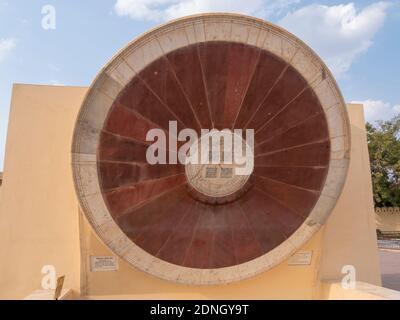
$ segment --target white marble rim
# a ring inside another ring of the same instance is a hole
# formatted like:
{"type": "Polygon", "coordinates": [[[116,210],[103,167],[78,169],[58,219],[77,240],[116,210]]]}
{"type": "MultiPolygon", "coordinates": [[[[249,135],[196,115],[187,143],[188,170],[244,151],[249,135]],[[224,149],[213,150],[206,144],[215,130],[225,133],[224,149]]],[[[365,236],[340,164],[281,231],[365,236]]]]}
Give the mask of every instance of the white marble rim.
{"type": "Polygon", "coordinates": [[[350,127],[345,103],[335,80],[329,70],[319,57],[303,42],[285,30],[265,21],[251,17],[235,14],[216,13],[190,16],[175,20],[155,28],[135,39],[113,57],[110,61],[100,72],[89,89],[78,116],[75,128],[72,147],[72,167],[76,191],[82,210],[99,237],[115,254],[135,267],[159,278],[185,284],[198,285],[213,285],[243,280],[257,275],[283,262],[306,244],[326,221],[340,196],[348,171],[350,152],[350,127]],[[96,157],[99,135],[114,100],[129,81],[154,60],[169,52],[191,44],[213,40],[244,43],[269,51],[291,64],[307,81],[318,97],[326,115],[331,141],[331,154],[328,174],[320,197],[309,216],[296,232],[278,247],[258,258],[246,263],[226,268],[214,269],[192,269],[168,263],[149,254],[136,245],[125,235],[112,218],[102,196],[98,179],[96,157]]]}

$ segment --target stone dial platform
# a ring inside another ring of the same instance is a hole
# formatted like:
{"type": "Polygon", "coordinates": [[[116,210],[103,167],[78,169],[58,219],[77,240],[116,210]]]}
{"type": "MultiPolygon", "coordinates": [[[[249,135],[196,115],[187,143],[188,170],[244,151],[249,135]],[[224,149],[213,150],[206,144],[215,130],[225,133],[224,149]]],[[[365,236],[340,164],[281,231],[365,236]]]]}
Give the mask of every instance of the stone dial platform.
{"type": "Polygon", "coordinates": [[[180,19],[156,28],[134,40],[102,69],[90,88],[77,119],[72,150],[72,165],[77,194],[84,212],[99,236],[112,251],[135,267],[163,279],[190,284],[216,284],[242,280],[268,270],[286,259],[303,246],[325,222],[340,195],[347,174],[350,143],[348,119],[343,98],[329,70],[316,54],[301,41],[286,31],[264,21],[240,15],[222,14],[207,14],[180,19]],[[168,121],[177,121],[179,129],[255,129],[254,172],[242,181],[232,181],[232,187],[217,195],[214,187],[207,188],[207,183],[195,184],[184,165],[148,165],[145,157],[148,144],[146,134],[152,128],[168,129],[168,121]],[[192,194],[194,189],[205,195],[206,199],[192,194]],[[224,201],[209,201],[213,198],[226,197],[224,201]]]}

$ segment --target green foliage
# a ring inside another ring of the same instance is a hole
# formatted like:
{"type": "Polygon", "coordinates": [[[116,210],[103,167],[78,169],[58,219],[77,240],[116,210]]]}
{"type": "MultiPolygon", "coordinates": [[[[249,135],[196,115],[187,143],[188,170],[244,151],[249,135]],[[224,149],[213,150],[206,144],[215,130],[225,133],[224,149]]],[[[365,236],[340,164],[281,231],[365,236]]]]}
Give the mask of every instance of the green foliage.
{"type": "Polygon", "coordinates": [[[374,125],[367,123],[366,127],[372,175],[373,188],[375,205],[377,207],[400,207],[400,125],[400,115],[389,121],[379,121],[374,125]]]}

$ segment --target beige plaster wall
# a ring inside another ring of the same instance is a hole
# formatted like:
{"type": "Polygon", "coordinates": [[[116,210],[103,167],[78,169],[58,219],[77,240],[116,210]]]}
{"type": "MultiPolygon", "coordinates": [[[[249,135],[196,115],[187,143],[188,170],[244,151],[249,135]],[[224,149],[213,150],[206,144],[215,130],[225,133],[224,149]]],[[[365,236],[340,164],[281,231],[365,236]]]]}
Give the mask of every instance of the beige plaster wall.
{"type": "Polygon", "coordinates": [[[54,265],[59,275],[66,274],[66,287],[79,289],[80,262],[79,257],[78,204],[74,194],[70,165],[70,144],[75,119],[86,89],[77,87],[38,86],[32,85],[15,85],[13,89],[4,168],[4,182],[1,188],[0,217],[0,298],[22,298],[37,289],[41,289],[41,270],[44,265],[54,265]]]}
{"type": "Polygon", "coordinates": [[[376,228],[369,160],[363,106],[354,104],[348,106],[351,125],[352,146],[351,151],[351,160],[347,180],[342,194],[325,227],[322,248],[323,253],[321,263],[320,276],[322,280],[337,280],[343,277],[341,271],[343,266],[352,264],[356,269],[357,280],[377,285],[381,284],[376,232],[376,228]]]}
{"type": "Polygon", "coordinates": [[[161,280],[137,270],[120,260],[118,272],[90,272],[89,259],[91,255],[113,255],[98,239],[84,217],[79,212],[73,185],[70,164],[70,152],[71,138],[74,122],[86,88],[20,85],[14,86],[5,164],[5,177],[0,203],[0,298],[21,298],[40,288],[42,266],[48,264],[55,265],[59,273],[67,275],[65,288],[71,288],[89,298],[115,298],[154,299],[158,298],[181,299],[232,299],[236,298],[267,299],[310,299],[323,297],[319,279],[339,278],[342,264],[356,264],[360,280],[380,284],[373,212],[362,106],[349,106],[352,127],[353,145],[351,167],[345,190],[328,223],[303,249],[313,251],[312,263],[308,266],[290,266],[286,262],[254,278],[233,284],[207,287],[181,285],[161,280]],[[323,266],[319,270],[321,258],[323,266]]]}

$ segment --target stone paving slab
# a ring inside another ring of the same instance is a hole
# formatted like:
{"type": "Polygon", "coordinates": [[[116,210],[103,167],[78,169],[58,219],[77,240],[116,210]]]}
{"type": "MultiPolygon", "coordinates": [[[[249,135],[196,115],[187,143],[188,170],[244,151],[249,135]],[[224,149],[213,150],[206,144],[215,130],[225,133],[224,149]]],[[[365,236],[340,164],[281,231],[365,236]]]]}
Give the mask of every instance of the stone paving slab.
{"type": "Polygon", "coordinates": [[[382,286],[387,288],[400,291],[400,250],[380,249],[381,272],[382,282],[382,286]]]}

